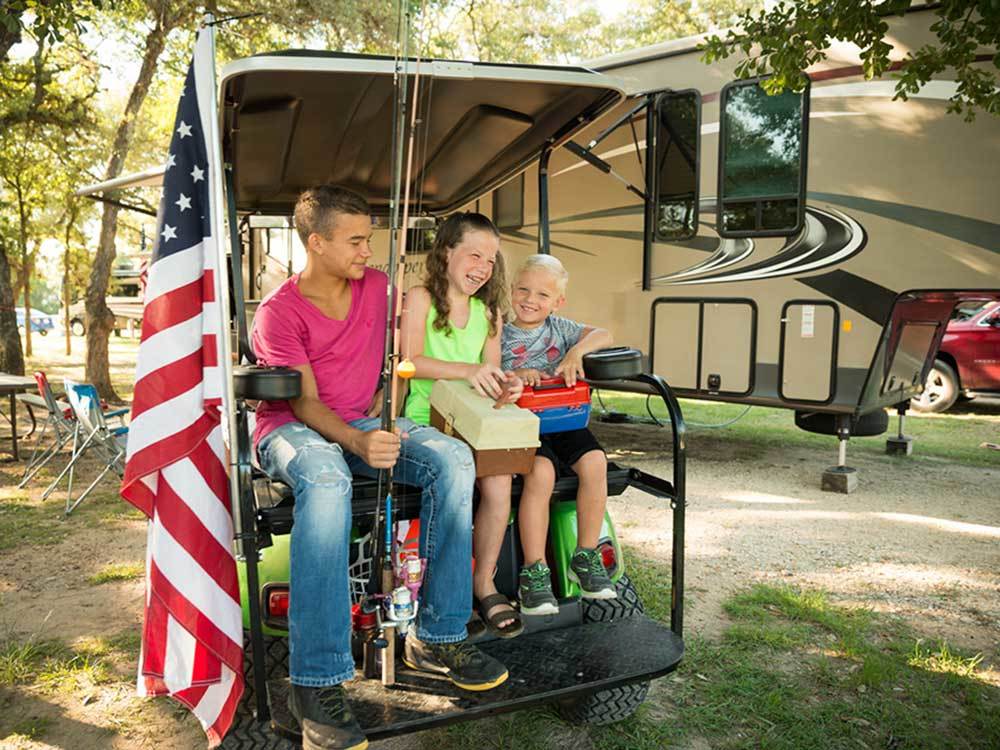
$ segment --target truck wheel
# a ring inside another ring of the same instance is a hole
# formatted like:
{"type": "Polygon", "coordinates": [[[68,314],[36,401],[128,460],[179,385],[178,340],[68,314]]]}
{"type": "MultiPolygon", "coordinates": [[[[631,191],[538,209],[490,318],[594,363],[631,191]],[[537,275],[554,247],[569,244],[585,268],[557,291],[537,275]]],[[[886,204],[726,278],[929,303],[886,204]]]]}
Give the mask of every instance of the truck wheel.
{"type": "Polygon", "coordinates": [[[76,336],[83,336],[86,332],[85,326],[82,320],[78,318],[74,318],[70,324],[70,329],[72,334],[76,336]]]}
{"type": "Polygon", "coordinates": [[[959,395],[959,379],[954,369],[945,361],[941,359],[936,359],[928,375],[923,391],[919,397],[911,400],[911,407],[914,411],[926,413],[938,413],[946,411],[955,403],[959,395]]]}
{"type": "MultiPolygon", "coordinates": [[[[598,725],[610,724],[626,719],[634,713],[645,699],[649,688],[649,681],[599,691],[581,698],[568,699],[557,704],[560,716],[568,722],[598,725]]],[[[616,584],[618,599],[604,600],[582,600],[584,623],[595,622],[608,622],[645,612],[641,600],[629,578],[624,574],[616,584]]]]}
{"type": "MultiPolygon", "coordinates": [[[[288,740],[279,736],[271,731],[269,722],[262,723],[255,720],[255,698],[254,679],[255,669],[250,648],[249,633],[244,633],[244,692],[237,710],[231,727],[220,746],[221,750],[295,750],[295,746],[288,740]]],[[[288,662],[288,643],[286,638],[268,636],[264,636],[265,656],[265,668],[268,679],[275,679],[287,676],[288,662]]]]}

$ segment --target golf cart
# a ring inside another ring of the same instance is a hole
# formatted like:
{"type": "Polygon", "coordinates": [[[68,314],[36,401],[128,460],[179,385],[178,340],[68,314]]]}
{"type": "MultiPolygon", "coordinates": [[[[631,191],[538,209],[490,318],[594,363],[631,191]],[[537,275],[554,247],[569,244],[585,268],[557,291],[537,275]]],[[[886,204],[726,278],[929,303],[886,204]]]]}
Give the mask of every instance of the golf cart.
{"type": "MultiPolygon", "coordinates": [[[[675,670],[682,656],[685,478],[684,423],[676,398],[662,378],[643,372],[635,350],[590,359],[586,372],[593,387],[613,389],[640,382],[661,396],[672,419],[673,476],[670,481],[610,462],[608,469],[608,495],[619,495],[631,486],[661,499],[673,509],[671,627],[647,618],[627,572],[610,517],[601,532],[602,557],[617,586],[617,600],[583,600],[567,576],[569,557],[575,546],[576,476],[560,476],[553,497],[550,559],[559,614],[526,618],[526,632],[514,640],[480,639],[477,645],[509,667],[510,680],[485,693],[466,693],[445,679],[394,665],[392,678],[375,679],[400,636],[390,622],[361,606],[374,557],[372,530],[383,508],[377,481],[356,477],[352,505],[354,527],[350,574],[357,607],[354,615],[356,655],[364,673],[345,685],[350,703],[371,740],[551,702],[573,721],[608,723],[629,717],[644,700],[650,680],[675,670]]],[[[391,214],[394,75],[396,65],[391,58],[302,51],[257,56],[233,62],[223,69],[220,86],[222,148],[232,241],[232,295],[235,311],[253,309],[253,270],[260,267],[262,228],[283,223],[289,234],[292,209],[302,188],[336,182],[367,196],[379,218],[391,214]]],[[[613,80],[582,68],[420,61],[417,125],[408,232],[425,232],[440,217],[467,206],[534,163],[547,164],[548,154],[620,101],[623,92],[613,80]]],[[[286,707],[287,671],[288,554],[294,502],[290,488],[263,475],[254,465],[249,428],[251,401],[295,398],[298,394],[298,372],[257,366],[248,341],[247,314],[235,315],[240,366],[234,372],[237,418],[236,440],[239,498],[233,505],[246,636],[246,693],[236,721],[222,747],[277,746],[298,738],[299,729],[286,707]]],[[[514,597],[521,560],[516,522],[509,525],[496,580],[502,593],[514,597]]],[[[537,252],[549,252],[547,169],[539,169],[537,252]]],[[[396,516],[401,522],[418,518],[420,491],[403,485],[392,492],[396,516]]],[[[409,60],[405,72],[412,90],[419,63],[409,60]]],[[[512,505],[516,508],[521,485],[515,480],[512,505]]]]}

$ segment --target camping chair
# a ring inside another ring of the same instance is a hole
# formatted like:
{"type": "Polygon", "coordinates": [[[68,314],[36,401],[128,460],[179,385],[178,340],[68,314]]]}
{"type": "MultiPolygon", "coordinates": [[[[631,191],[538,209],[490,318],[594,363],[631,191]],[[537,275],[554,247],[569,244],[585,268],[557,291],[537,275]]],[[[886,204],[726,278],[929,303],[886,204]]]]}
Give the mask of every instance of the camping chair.
{"type": "Polygon", "coordinates": [[[64,383],[67,398],[76,417],[72,459],[43,494],[43,499],[54,489],[65,475],[69,474],[65,514],[69,515],[87,496],[108,472],[114,470],[119,477],[123,476],[126,440],[128,426],[109,427],[106,418],[119,417],[128,412],[127,408],[104,413],[95,387],[90,384],[82,384],[66,379],[64,383]],[[72,487],[76,463],[87,453],[95,454],[105,464],[98,475],[77,499],[73,500],[72,487]]]}
{"type": "Polygon", "coordinates": [[[47,464],[56,456],[73,437],[75,426],[75,418],[71,407],[67,402],[57,400],[44,371],[37,371],[33,374],[37,384],[38,394],[21,394],[16,398],[29,407],[45,409],[47,413],[46,419],[36,441],[31,455],[18,486],[22,488],[47,464]],[[44,441],[47,432],[50,436],[50,442],[46,445],[44,441]]]}

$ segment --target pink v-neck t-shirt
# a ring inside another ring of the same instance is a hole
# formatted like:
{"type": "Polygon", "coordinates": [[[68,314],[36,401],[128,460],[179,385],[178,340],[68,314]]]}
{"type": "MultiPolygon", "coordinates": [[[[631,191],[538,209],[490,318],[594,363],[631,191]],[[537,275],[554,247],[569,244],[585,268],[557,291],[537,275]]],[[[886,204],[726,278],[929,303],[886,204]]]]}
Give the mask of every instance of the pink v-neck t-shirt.
{"type": "MultiPolygon", "coordinates": [[[[376,390],[382,366],[386,320],[387,275],[372,268],[366,268],[363,279],[351,281],[351,305],[345,320],[331,319],[303,296],[298,287],[298,273],[262,300],[254,316],[252,342],[259,364],[288,367],[310,365],[316,381],[320,400],[346,422],[364,417],[376,390]]],[[[297,419],[287,401],[265,401],[257,406],[254,445],[274,429],[297,419]]]]}

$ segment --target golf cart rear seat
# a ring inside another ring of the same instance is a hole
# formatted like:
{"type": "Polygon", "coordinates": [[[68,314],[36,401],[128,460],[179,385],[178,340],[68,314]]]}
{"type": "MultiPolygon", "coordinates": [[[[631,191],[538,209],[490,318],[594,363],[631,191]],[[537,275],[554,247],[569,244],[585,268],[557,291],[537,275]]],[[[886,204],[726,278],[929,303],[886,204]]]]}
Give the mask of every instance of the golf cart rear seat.
{"type": "MultiPolygon", "coordinates": [[[[293,524],[294,497],[291,487],[281,481],[270,478],[259,472],[254,478],[258,523],[272,534],[289,534],[293,524]]],[[[382,500],[377,480],[355,475],[353,483],[352,514],[355,521],[373,517],[382,500]]],[[[400,517],[406,519],[418,518],[421,498],[419,489],[405,485],[398,485],[393,499],[400,517]]],[[[609,461],[608,470],[608,496],[621,495],[638,477],[635,470],[621,467],[609,461]]],[[[553,494],[553,501],[575,500],[579,481],[575,475],[561,476],[556,483],[553,494]]],[[[521,494],[522,479],[515,476],[512,488],[512,504],[516,507],[521,494]]]]}

